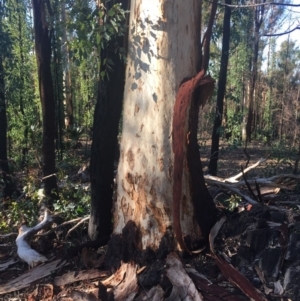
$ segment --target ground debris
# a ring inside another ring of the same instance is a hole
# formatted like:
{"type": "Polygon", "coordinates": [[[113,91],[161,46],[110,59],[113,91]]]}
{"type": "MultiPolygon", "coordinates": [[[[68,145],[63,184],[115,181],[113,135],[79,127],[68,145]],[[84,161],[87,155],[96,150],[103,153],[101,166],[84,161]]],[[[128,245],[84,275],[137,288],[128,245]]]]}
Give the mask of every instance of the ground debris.
{"type": "Polygon", "coordinates": [[[171,294],[166,300],[174,300],[175,295],[178,300],[200,301],[204,300],[200,292],[198,292],[192,280],[184,269],[182,263],[176,254],[177,253],[172,253],[168,255],[166,262],[168,266],[167,272],[167,276],[172,283],[173,287],[171,294]]]}
{"type": "Polygon", "coordinates": [[[78,271],[80,272],[76,273],[73,271],[67,273],[62,275],[62,276],[55,277],[54,281],[54,285],[57,286],[65,286],[65,285],[80,281],[93,280],[99,278],[104,278],[110,275],[107,271],[95,270],[85,270],[83,271],[78,271]]]}
{"type": "Polygon", "coordinates": [[[16,278],[11,280],[8,282],[0,286],[0,295],[1,295],[23,289],[29,286],[34,282],[38,280],[40,280],[50,275],[56,270],[58,269],[57,265],[59,262],[59,260],[55,260],[55,261],[42,265],[36,267],[16,278]]]}

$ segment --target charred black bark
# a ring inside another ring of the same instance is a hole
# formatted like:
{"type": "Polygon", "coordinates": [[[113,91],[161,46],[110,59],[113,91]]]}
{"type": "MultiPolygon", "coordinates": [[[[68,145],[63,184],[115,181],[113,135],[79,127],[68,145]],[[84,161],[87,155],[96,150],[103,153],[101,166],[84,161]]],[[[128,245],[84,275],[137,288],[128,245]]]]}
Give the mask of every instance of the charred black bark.
{"type": "MultiPolygon", "coordinates": [[[[230,33],[231,8],[226,5],[225,9],[223,25],[223,36],[222,47],[221,64],[219,76],[217,98],[216,111],[215,115],[214,124],[212,135],[212,139],[211,154],[209,165],[209,174],[213,175],[217,175],[217,167],[219,151],[220,128],[222,123],[223,109],[225,92],[226,86],[227,74],[227,70],[229,55],[230,33]]],[[[231,0],[226,0],[225,3],[229,5],[231,4],[231,0]]]]}
{"type": "Polygon", "coordinates": [[[13,184],[9,175],[9,170],[7,154],[7,127],[6,108],[4,88],[4,72],[2,59],[2,55],[0,52],[0,178],[2,178],[4,183],[4,192],[3,190],[4,197],[11,196],[14,190],[13,184]]]}
{"type": "MultiPolygon", "coordinates": [[[[91,171],[90,169],[92,194],[91,201],[91,212],[88,232],[91,239],[95,240],[111,234],[113,229],[112,212],[112,205],[114,178],[114,164],[118,147],[118,142],[117,138],[119,130],[119,125],[122,109],[125,79],[125,63],[116,52],[103,51],[100,56],[102,61],[106,58],[111,60],[114,64],[113,70],[109,75],[109,80],[105,79],[100,82],[97,102],[94,115],[93,140],[91,151],[91,171]]],[[[119,47],[124,47],[128,36],[120,38],[118,42],[119,47]]],[[[129,0],[121,1],[123,9],[128,10],[129,0]]],[[[117,1],[111,1],[106,4],[112,5],[117,1]]]]}
{"type": "Polygon", "coordinates": [[[211,229],[217,220],[217,211],[213,199],[208,190],[204,179],[201,160],[197,138],[198,128],[199,109],[201,104],[203,104],[203,99],[207,99],[207,94],[210,94],[209,90],[213,91],[213,86],[211,89],[211,84],[201,86],[196,88],[191,104],[189,119],[188,132],[189,134],[187,144],[187,160],[190,177],[190,182],[192,201],[194,209],[194,215],[201,232],[201,237],[204,241],[208,241],[208,237],[211,229]]]}
{"type": "Polygon", "coordinates": [[[46,2],[41,0],[32,0],[34,20],[35,44],[36,56],[38,68],[38,74],[40,95],[42,107],[43,125],[43,139],[42,143],[43,163],[43,178],[45,193],[52,200],[57,198],[57,184],[55,172],[55,105],[53,85],[51,70],[51,32],[48,27],[46,13],[46,2]]]}

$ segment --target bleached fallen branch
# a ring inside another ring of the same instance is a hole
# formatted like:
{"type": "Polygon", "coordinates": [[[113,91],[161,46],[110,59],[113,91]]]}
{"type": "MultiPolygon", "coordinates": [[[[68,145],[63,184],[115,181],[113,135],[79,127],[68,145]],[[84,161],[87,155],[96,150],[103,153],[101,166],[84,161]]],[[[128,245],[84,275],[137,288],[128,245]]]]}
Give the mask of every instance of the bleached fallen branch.
{"type": "MultiPolygon", "coordinates": [[[[281,174],[283,175],[278,175],[267,178],[259,178],[247,180],[247,182],[251,185],[255,185],[255,183],[269,187],[279,188],[282,189],[293,190],[293,185],[290,185],[283,183],[284,179],[291,179],[300,180],[300,175],[290,174],[281,174]]],[[[246,184],[244,180],[237,182],[228,182],[227,180],[231,178],[226,178],[226,179],[208,176],[204,176],[207,183],[211,185],[215,185],[223,187],[225,187],[230,190],[232,189],[229,187],[233,187],[237,188],[243,186],[247,185],[246,184]],[[224,184],[229,184],[227,185],[222,185],[224,184]]]]}
{"type": "MultiPolygon", "coordinates": [[[[300,180],[300,175],[288,174],[281,174],[283,175],[278,175],[267,178],[260,178],[248,180],[247,181],[250,185],[254,185],[256,183],[255,182],[260,185],[261,185],[283,189],[292,190],[294,189],[294,183],[285,183],[284,180],[289,179],[291,179],[300,180]]],[[[238,186],[243,186],[245,185],[245,181],[241,181],[235,184],[238,186]]]]}
{"type": "Polygon", "coordinates": [[[67,225],[72,224],[77,222],[81,223],[82,219],[83,221],[83,222],[87,220],[90,217],[88,216],[84,216],[86,217],[81,217],[66,221],[59,225],[50,229],[50,230],[46,232],[41,234],[37,234],[37,236],[46,236],[56,231],[61,228],[65,227],[67,225]]]}
{"type": "Polygon", "coordinates": [[[12,236],[16,236],[19,234],[15,232],[11,232],[13,233],[4,234],[0,235],[0,238],[4,238],[12,236]]]}
{"type": "MultiPolygon", "coordinates": [[[[247,185],[250,191],[252,186],[256,186],[259,191],[258,185],[261,185],[278,189],[282,189],[293,190],[296,184],[294,180],[300,180],[300,175],[291,174],[287,174],[277,175],[267,178],[259,178],[247,180],[247,184],[245,180],[237,180],[245,174],[267,160],[267,158],[262,158],[244,170],[236,175],[226,178],[222,178],[209,175],[204,176],[206,183],[213,186],[217,186],[234,193],[240,196],[253,205],[260,203],[241,191],[240,188],[247,185]]],[[[257,192],[260,193],[260,191],[257,192]]]]}
{"type": "Polygon", "coordinates": [[[52,222],[52,217],[49,215],[47,210],[45,210],[45,212],[44,219],[38,224],[35,227],[29,228],[25,225],[22,225],[19,229],[19,234],[16,240],[17,250],[18,256],[27,263],[31,267],[33,267],[42,262],[48,261],[47,260],[47,258],[31,248],[27,242],[26,240],[27,240],[39,231],[46,227],[48,224],[52,222]]]}
{"type": "Polygon", "coordinates": [[[241,172],[236,175],[233,176],[228,178],[222,178],[209,175],[205,175],[205,180],[210,180],[219,182],[230,183],[237,183],[239,178],[243,176],[243,173],[245,174],[249,171],[255,168],[259,165],[267,160],[267,158],[262,158],[255,163],[243,170],[243,172],[241,172]]]}
{"type": "Polygon", "coordinates": [[[88,220],[89,220],[89,216],[88,216],[84,218],[83,218],[74,226],[70,229],[68,231],[65,238],[66,240],[72,231],[73,231],[83,223],[88,220]]]}

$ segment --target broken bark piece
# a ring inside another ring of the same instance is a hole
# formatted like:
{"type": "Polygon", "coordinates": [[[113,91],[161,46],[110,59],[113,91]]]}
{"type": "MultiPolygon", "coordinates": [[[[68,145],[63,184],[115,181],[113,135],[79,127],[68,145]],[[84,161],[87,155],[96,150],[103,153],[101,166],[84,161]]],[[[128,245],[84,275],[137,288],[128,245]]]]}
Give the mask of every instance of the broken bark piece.
{"type": "Polygon", "coordinates": [[[114,287],[120,284],[123,280],[124,279],[127,268],[127,263],[122,263],[120,267],[116,272],[116,273],[111,276],[103,281],[101,281],[102,283],[103,284],[110,287],[114,287]]]}
{"type": "Polygon", "coordinates": [[[27,300],[28,301],[37,301],[41,300],[46,301],[52,301],[53,297],[53,285],[51,284],[41,284],[43,285],[38,285],[34,291],[28,295],[27,300]]]}
{"type": "Polygon", "coordinates": [[[19,261],[13,258],[11,258],[11,259],[5,262],[0,264],[0,271],[4,271],[5,270],[11,265],[15,264],[15,263],[19,261]]]}
{"type": "Polygon", "coordinates": [[[0,286],[0,295],[1,295],[15,291],[20,290],[29,286],[34,282],[52,274],[55,270],[59,269],[59,267],[57,267],[59,260],[57,260],[37,267],[22,275],[12,280],[5,284],[0,286]]]}
{"type": "Polygon", "coordinates": [[[115,287],[113,291],[114,293],[114,301],[130,301],[134,299],[138,291],[138,285],[136,273],[137,269],[137,265],[132,263],[127,263],[129,264],[124,264],[125,274],[126,275],[124,279],[119,285],[115,287]]]}
{"type": "Polygon", "coordinates": [[[54,285],[57,286],[62,286],[79,281],[88,280],[94,280],[98,278],[103,278],[108,276],[109,275],[107,271],[91,270],[87,270],[85,271],[80,271],[75,275],[74,271],[70,272],[67,273],[54,279],[54,285]]]}
{"type": "Polygon", "coordinates": [[[169,267],[167,270],[167,276],[172,283],[173,287],[171,294],[167,299],[174,300],[181,300],[200,301],[204,300],[201,294],[197,290],[192,280],[188,275],[184,269],[182,263],[174,252],[168,255],[166,262],[169,267]]]}
{"type": "Polygon", "coordinates": [[[96,297],[93,293],[88,293],[75,290],[73,292],[72,290],[71,296],[73,301],[102,301],[96,297]]]}

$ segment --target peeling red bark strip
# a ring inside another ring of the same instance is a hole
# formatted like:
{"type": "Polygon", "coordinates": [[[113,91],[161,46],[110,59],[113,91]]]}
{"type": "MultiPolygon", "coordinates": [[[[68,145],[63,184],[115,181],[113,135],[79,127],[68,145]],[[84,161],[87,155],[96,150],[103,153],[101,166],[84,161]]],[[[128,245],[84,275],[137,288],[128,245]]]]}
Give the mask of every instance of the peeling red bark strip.
{"type": "MultiPolygon", "coordinates": [[[[214,82],[210,76],[204,76],[204,71],[202,70],[194,77],[182,83],[176,96],[175,106],[174,104],[173,122],[172,143],[174,155],[173,191],[173,225],[176,238],[182,250],[186,251],[190,253],[183,240],[180,222],[180,207],[182,195],[182,179],[184,162],[187,152],[187,145],[189,142],[189,117],[192,100],[193,100],[195,91],[198,86],[214,82]]],[[[206,99],[204,98],[199,102],[204,106],[206,99]]]]}
{"type": "Polygon", "coordinates": [[[288,232],[288,225],[285,223],[283,223],[279,228],[280,234],[279,241],[282,247],[280,262],[280,267],[284,266],[283,265],[287,250],[288,246],[289,235],[288,232]]]}
{"type": "Polygon", "coordinates": [[[217,221],[217,211],[213,199],[208,190],[204,179],[200,154],[198,140],[199,110],[211,96],[213,92],[215,82],[211,77],[207,76],[202,79],[200,84],[193,94],[193,98],[191,104],[188,114],[188,127],[189,139],[186,141],[187,145],[187,163],[189,175],[189,181],[191,196],[194,212],[194,216],[200,228],[200,234],[199,238],[201,238],[208,242],[209,233],[211,229],[217,221]]]}
{"type": "Polygon", "coordinates": [[[236,286],[246,295],[250,298],[256,301],[268,301],[268,299],[250,283],[248,279],[247,279],[241,274],[231,265],[226,262],[223,258],[215,254],[214,245],[214,241],[220,229],[226,220],[227,219],[223,217],[222,219],[218,221],[212,229],[210,233],[210,248],[213,256],[216,262],[222,273],[230,282],[236,286]]]}

